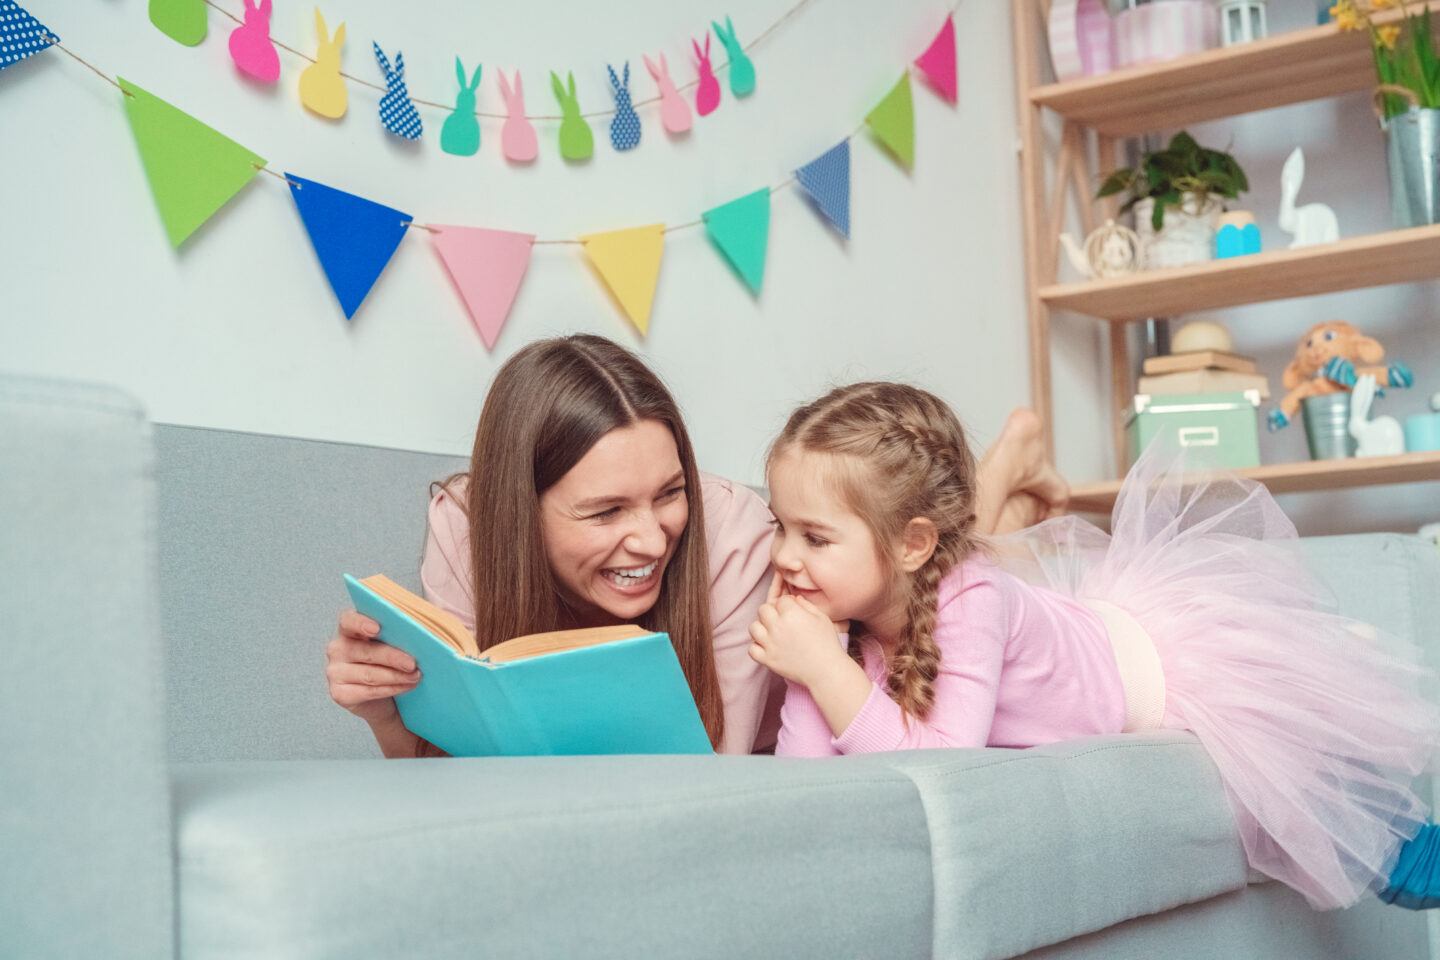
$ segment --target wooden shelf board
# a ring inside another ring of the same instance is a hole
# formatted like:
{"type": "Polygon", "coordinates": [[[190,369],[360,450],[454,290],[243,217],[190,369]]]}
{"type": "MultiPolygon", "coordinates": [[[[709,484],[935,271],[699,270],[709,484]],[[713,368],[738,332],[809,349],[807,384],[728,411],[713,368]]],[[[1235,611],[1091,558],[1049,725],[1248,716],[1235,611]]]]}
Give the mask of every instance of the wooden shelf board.
{"type": "MultiPolygon", "coordinates": [[[[1262,482],[1275,494],[1334,489],[1381,484],[1397,484],[1440,480],[1440,452],[1417,452],[1385,457],[1314,461],[1269,465],[1238,471],[1241,475],[1262,482]]],[[[1076,513],[1108,513],[1112,508],[1122,481],[1113,480],[1079,486],[1072,490],[1069,510],[1076,513]]]]}
{"type": "Polygon", "coordinates": [[[1116,322],[1175,316],[1189,312],[1440,278],[1440,224],[1344,239],[1334,244],[1267,252],[1176,268],[1142,271],[1128,276],[1042,287],[1038,296],[1053,310],[1069,310],[1116,322]]]}
{"type": "MultiPolygon", "coordinates": [[[[1162,129],[1177,129],[1190,124],[1373,88],[1378,82],[1366,32],[1343,33],[1333,24],[1281,33],[1252,43],[1212,49],[1170,61],[1127,68],[1098,77],[1090,77],[1035,87],[1029,95],[1032,103],[1050,108],[1066,118],[1113,137],[1131,136],[1162,129]]],[[[1431,29],[1440,34],[1440,18],[1434,18],[1431,29]]],[[[1431,9],[1440,9],[1440,2],[1431,2],[1431,9]]]]}

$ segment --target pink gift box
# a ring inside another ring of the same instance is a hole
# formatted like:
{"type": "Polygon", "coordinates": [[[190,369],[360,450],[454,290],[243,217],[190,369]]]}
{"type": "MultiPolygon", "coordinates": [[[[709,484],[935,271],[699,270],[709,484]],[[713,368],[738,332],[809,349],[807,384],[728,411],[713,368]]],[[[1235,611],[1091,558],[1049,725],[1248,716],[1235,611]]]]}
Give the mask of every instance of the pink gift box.
{"type": "Polygon", "coordinates": [[[1214,47],[1218,41],[1218,24],[1215,8],[1209,0],[1157,0],[1152,3],[1123,11],[1115,20],[1115,47],[1118,66],[1130,66],[1168,60],[1214,47]]]}

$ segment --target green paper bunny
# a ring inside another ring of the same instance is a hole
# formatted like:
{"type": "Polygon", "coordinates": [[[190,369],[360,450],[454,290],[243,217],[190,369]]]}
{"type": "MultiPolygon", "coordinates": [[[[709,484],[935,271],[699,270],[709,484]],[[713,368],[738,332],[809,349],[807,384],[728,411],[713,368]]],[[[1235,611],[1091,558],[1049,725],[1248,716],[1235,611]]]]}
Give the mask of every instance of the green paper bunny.
{"type": "Polygon", "coordinates": [[[552,89],[562,109],[563,117],[559,132],[561,156],[568,161],[584,161],[593,155],[593,133],[581,115],[576,93],[573,72],[568,73],[568,93],[557,74],[551,71],[552,89]]]}
{"type": "Polygon", "coordinates": [[[727,14],[724,28],[717,22],[712,21],[712,27],[726,48],[729,65],[730,83],[732,94],[738,98],[747,96],[754,91],[756,80],[754,67],[737,38],[731,19],[727,14]]]}
{"type": "Polygon", "coordinates": [[[441,140],[442,150],[453,155],[464,156],[474,155],[480,147],[480,130],[476,114],[476,93],[481,76],[482,66],[478,64],[468,84],[461,59],[457,55],[455,63],[456,74],[459,85],[454,111],[447,118],[442,127],[441,140]]]}

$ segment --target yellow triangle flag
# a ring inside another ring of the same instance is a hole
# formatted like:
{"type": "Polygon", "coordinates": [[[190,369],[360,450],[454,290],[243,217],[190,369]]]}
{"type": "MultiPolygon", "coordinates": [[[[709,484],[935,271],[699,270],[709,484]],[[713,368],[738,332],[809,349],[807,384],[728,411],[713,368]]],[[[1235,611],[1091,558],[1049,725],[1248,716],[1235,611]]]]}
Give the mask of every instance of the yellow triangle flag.
{"type": "Polygon", "coordinates": [[[644,226],[581,236],[580,240],[589,258],[628,317],[643,335],[648,332],[648,324],[659,272],[664,242],[664,224],[644,226]]]}

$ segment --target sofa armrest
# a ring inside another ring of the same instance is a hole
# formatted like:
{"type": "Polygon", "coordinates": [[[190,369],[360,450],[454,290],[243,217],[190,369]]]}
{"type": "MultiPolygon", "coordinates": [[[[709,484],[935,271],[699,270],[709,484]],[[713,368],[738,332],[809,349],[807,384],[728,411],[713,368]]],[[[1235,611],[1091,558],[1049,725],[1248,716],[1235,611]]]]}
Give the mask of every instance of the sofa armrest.
{"type": "Polygon", "coordinates": [[[0,610],[4,610],[4,663],[0,675],[0,776],[4,782],[0,823],[0,956],[170,958],[173,954],[173,848],[164,746],[162,665],[157,624],[151,449],[148,425],[134,401],[109,388],[0,376],[0,610]]]}

